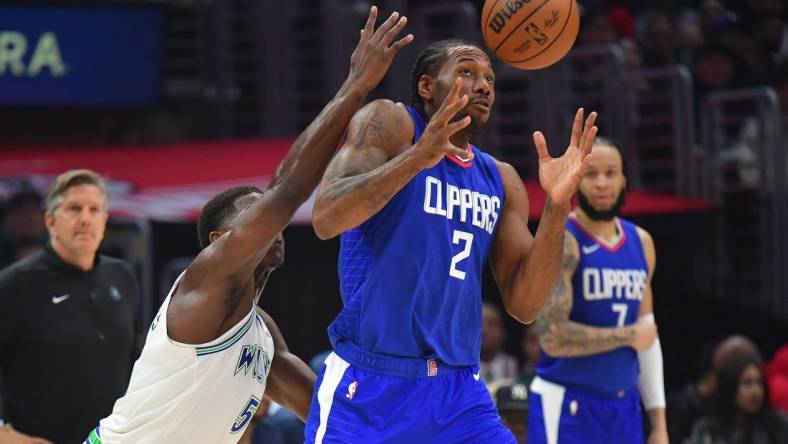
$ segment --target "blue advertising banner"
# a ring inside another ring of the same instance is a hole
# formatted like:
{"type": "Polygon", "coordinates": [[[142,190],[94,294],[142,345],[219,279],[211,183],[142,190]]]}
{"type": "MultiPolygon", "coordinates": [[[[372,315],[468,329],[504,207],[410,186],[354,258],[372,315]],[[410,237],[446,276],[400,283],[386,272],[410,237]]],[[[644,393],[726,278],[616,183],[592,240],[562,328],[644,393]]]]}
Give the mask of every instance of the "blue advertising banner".
{"type": "Polygon", "coordinates": [[[159,98],[163,18],[159,9],[147,7],[74,7],[0,6],[0,105],[50,106],[55,105],[138,106],[154,103],[159,98]]]}

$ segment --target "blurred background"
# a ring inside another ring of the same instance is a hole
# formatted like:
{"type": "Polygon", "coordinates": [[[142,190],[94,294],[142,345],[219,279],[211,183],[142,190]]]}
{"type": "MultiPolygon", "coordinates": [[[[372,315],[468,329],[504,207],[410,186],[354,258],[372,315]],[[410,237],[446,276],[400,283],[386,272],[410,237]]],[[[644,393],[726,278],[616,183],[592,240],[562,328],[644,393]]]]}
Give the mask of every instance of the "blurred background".
{"type": "MultiPolygon", "coordinates": [[[[198,251],[195,222],[202,204],[218,191],[237,184],[265,185],[293,139],[314,118],[342,82],[369,4],[353,0],[312,0],[2,1],[0,5],[0,261],[5,266],[37,249],[46,241],[39,198],[57,174],[79,166],[93,169],[110,180],[112,218],[103,250],[133,263],[143,289],[142,317],[148,323],[177,275],[198,251]]],[[[580,106],[599,112],[600,134],[619,142],[627,157],[630,189],[624,214],[652,233],[659,254],[654,286],[668,391],[696,378],[694,363],[703,347],[735,332],[753,339],[767,361],[788,338],[788,133],[788,7],[783,0],[607,1],[581,0],[581,30],[571,54],[549,69],[526,72],[495,62],[497,98],[490,123],[475,144],[517,167],[529,191],[534,231],[545,199],[536,181],[537,161],[530,134],[541,129],[556,154],[566,147],[573,112],[580,106]]],[[[292,350],[306,360],[329,347],[325,328],[341,308],[336,270],[338,240],[322,242],[313,234],[308,204],[286,231],[288,261],[271,278],[262,305],[278,322],[292,350]]],[[[381,16],[396,10],[407,16],[416,41],[398,55],[388,75],[368,100],[384,97],[409,103],[409,71],[417,53],[430,42],[450,36],[483,45],[479,28],[482,1],[380,0],[381,16]]],[[[503,315],[501,347],[515,358],[525,360],[523,326],[503,315]]],[[[488,275],[483,298],[500,307],[496,286],[488,275]]]]}

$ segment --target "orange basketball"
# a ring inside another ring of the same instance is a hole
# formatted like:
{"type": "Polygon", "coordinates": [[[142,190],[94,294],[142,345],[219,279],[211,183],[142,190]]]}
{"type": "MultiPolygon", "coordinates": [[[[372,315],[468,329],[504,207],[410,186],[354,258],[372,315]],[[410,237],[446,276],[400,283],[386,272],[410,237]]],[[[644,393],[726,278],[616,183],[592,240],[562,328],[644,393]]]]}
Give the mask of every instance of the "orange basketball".
{"type": "Polygon", "coordinates": [[[579,28],[579,15],[578,6],[575,0],[485,0],[481,17],[481,27],[486,45],[492,50],[499,59],[518,68],[527,69],[539,69],[552,65],[563,57],[571,48],[577,36],[579,28]]]}

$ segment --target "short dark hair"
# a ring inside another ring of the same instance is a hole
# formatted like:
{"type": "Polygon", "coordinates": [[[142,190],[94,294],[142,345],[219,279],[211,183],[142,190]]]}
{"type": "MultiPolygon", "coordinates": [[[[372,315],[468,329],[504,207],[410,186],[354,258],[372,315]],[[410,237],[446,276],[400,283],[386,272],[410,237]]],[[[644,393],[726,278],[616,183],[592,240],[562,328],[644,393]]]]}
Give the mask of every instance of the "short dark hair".
{"type": "MultiPolygon", "coordinates": [[[[625,153],[621,146],[618,142],[611,138],[600,136],[596,136],[594,143],[594,146],[609,146],[617,150],[620,156],[622,163],[622,172],[626,179],[629,175],[627,158],[625,153]]],[[[629,187],[629,182],[627,182],[627,190],[629,187]]]]}
{"type": "Polygon", "coordinates": [[[219,229],[236,213],[238,209],[235,203],[239,197],[256,193],[262,194],[263,193],[259,188],[252,186],[241,186],[228,189],[218,194],[208,201],[202,208],[198,221],[198,237],[201,249],[206,248],[210,243],[210,233],[219,229]]]}
{"type": "Polygon", "coordinates": [[[411,91],[411,105],[420,113],[424,116],[424,104],[418,90],[419,79],[424,75],[428,75],[435,77],[443,64],[447,58],[449,49],[458,46],[469,46],[478,47],[477,45],[460,39],[447,39],[434,42],[427,46],[418,56],[412,67],[410,83],[411,91]]]}

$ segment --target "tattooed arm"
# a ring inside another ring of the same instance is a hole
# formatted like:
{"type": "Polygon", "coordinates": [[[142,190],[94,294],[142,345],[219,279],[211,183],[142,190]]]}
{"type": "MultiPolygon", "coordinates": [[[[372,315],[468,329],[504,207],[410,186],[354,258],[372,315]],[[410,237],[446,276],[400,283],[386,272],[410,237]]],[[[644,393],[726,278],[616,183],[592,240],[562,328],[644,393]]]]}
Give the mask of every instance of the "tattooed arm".
{"type": "Polygon", "coordinates": [[[576,270],[579,260],[579,249],[576,239],[569,233],[565,233],[562,269],[556,286],[536,323],[539,333],[541,346],[546,353],[554,357],[585,356],[600,353],[627,346],[640,350],[649,346],[653,341],[656,332],[652,325],[637,323],[629,326],[607,328],[590,326],[569,320],[573,302],[572,276],[576,270]]]}
{"type": "Polygon", "coordinates": [[[446,154],[451,153],[461,156],[467,156],[466,150],[451,145],[449,137],[470,123],[469,117],[450,123],[450,119],[467,103],[467,96],[459,97],[459,90],[462,84],[459,78],[441,106],[433,116],[418,142],[411,146],[414,132],[413,124],[404,105],[387,100],[376,100],[367,105],[354,116],[348,128],[347,142],[330,164],[323,178],[313,209],[313,224],[316,234],[322,239],[328,239],[359,225],[374,215],[420,171],[437,163],[446,154]]]}

